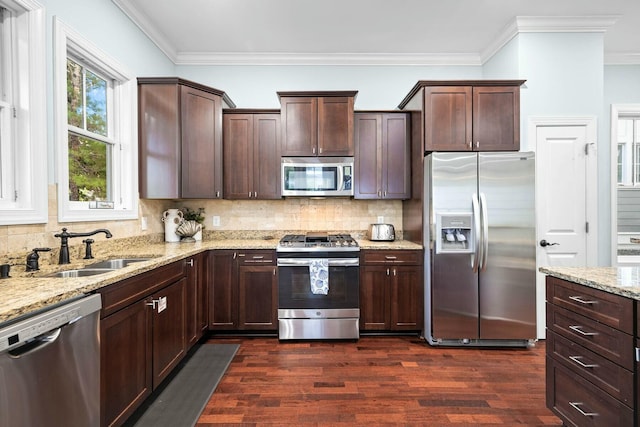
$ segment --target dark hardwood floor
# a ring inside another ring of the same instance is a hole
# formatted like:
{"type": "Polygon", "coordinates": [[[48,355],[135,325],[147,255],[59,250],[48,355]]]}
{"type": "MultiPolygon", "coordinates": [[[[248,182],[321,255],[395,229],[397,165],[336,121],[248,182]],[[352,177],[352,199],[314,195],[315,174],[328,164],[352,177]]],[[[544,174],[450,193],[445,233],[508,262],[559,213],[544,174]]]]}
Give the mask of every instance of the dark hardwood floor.
{"type": "Polygon", "coordinates": [[[457,425],[462,426],[538,426],[561,425],[560,421],[545,406],[545,349],[544,341],[529,349],[432,348],[417,337],[363,337],[358,342],[330,341],[281,342],[274,338],[214,338],[209,342],[240,343],[240,349],[203,412],[196,426],[229,425],[258,426],[262,425],[329,426],[382,425],[431,426],[457,425]]]}

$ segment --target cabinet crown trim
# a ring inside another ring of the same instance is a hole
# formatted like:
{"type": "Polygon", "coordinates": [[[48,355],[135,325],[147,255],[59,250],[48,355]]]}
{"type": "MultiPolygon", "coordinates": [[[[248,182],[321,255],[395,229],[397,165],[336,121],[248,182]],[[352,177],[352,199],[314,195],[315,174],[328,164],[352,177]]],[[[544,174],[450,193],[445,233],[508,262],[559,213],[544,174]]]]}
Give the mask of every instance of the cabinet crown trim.
{"type": "Polygon", "coordinates": [[[277,94],[279,98],[284,97],[353,97],[355,98],[358,92],[357,90],[353,91],[286,91],[284,92],[278,91],[277,94]]]}
{"type": "Polygon", "coordinates": [[[401,102],[397,108],[401,110],[406,106],[417,93],[425,87],[432,86],[522,86],[527,80],[419,80],[401,102]]]}
{"type": "Polygon", "coordinates": [[[178,84],[207,92],[216,95],[221,96],[223,101],[227,106],[229,108],[234,108],[237,106],[224,91],[195,82],[177,77],[140,77],[137,79],[138,85],[143,84],[178,84]]]}

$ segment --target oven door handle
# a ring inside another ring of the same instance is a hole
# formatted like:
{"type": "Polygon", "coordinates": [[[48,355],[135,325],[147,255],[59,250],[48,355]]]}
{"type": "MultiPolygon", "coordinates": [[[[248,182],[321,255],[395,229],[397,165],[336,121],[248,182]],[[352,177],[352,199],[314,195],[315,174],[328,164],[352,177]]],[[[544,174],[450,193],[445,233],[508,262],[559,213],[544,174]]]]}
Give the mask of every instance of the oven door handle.
{"type": "MultiPolygon", "coordinates": [[[[277,267],[292,267],[309,266],[314,258],[278,258],[277,261],[277,267]]],[[[328,263],[329,267],[355,267],[359,266],[359,258],[329,258],[328,263]]]]}

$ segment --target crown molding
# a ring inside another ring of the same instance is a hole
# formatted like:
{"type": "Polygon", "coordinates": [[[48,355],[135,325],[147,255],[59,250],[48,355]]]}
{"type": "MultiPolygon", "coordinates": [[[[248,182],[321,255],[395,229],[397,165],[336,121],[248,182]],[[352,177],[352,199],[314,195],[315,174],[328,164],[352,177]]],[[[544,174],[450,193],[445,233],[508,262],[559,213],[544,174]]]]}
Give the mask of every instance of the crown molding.
{"type": "Polygon", "coordinates": [[[475,54],[433,54],[411,53],[402,54],[390,53],[333,53],[329,54],[303,53],[240,53],[236,52],[222,53],[196,52],[184,52],[178,54],[175,63],[179,65],[308,65],[323,65],[372,66],[419,66],[442,65],[481,66],[480,57],[475,54]]]}
{"type": "Polygon", "coordinates": [[[602,15],[600,16],[517,16],[505,26],[496,39],[485,49],[480,53],[481,63],[485,63],[498,52],[511,40],[517,35],[521,33],[605,33],[621,17],[618,15],[602,15]]]}
{"type": "Polygon", "coordinates": [[[125,15],[163,52],[174,64],[176,60],[178,53],[172,43],[167,39],[165,35],[156,28],[149,20],[146,15],[134,6],[134,2],[130,0],[111,0],[115,5],[122,10],[125,15]]]}
{"type": "MultiPolygon", "coordinates": [[[[160,30],[155,27],[143,12],[136,8],[132,0],[111,0],[175,65],[276,65],[383,66],[481,66],[494,56],[511,40],[520,33],[569,32],[605,32],[621,17],[617,15],[587,16],[517,16],[507,24],[493,42],[478,54],[474,53],[450,54],[412,53],[314,53],[307,52],[288,53],[200,52],[179,52],[160,30]]],[[[640,64],[640,53],[614,53],[605,55],[605,64],[640,64]]],[[[37,4],[36,0],[15,0],[20,2],[37,4]]]]}
{"type": "Polygon", "coordinates": [[[606,53],[604,56],[604,65],[640,65],[640,53],[622,53],[619,52],[615,53],[606,53]]]}

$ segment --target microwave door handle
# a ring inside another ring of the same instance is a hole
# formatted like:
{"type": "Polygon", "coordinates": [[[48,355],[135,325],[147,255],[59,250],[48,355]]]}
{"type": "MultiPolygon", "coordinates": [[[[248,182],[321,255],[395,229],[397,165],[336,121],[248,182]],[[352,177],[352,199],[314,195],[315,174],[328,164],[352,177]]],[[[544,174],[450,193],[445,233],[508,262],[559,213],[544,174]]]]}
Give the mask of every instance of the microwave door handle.
{"type": "Polygon", "coordinates": [[[344,190],[344,175],[343,166],[338,165],[336,168],[337,170],[337,178],[336,189],[341,191],[344,190]]]}

